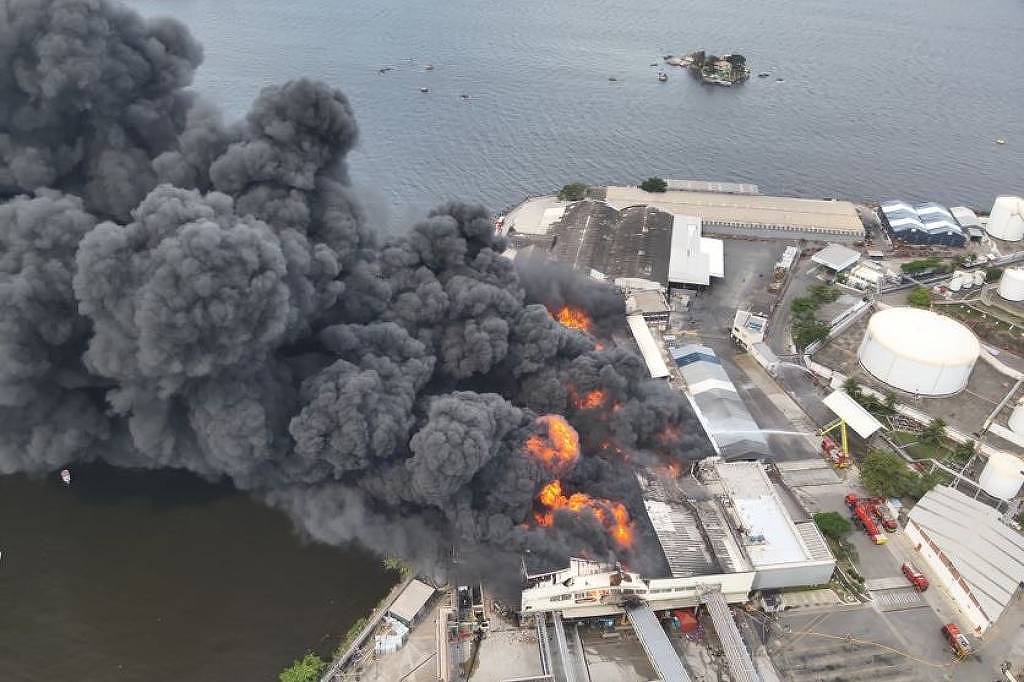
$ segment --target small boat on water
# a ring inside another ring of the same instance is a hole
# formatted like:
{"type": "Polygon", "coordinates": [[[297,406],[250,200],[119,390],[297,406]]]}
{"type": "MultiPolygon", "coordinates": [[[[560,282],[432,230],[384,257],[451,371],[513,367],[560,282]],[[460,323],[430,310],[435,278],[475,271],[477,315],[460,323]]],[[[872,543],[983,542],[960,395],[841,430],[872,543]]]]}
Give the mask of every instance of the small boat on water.
{"type": "Polygon", "coordinates": [[[770,73],[768,72],[762,72],[758,74],[759,79],[760,78],[766,78],[770,76],[770,73]]]}
{"type": "Polygon", "coordinates": [[[432,64],[428,64],[423,68],[427,71],[431,71],[434,70],[434,66],[432,64]]]}
{"type": "Polygon", "coordinates": [[[69,486],[71,482],[71,474],[69,469],[65,469],[61,470],[60,475],[61,480],[64,484],[69,486]]]}
{"type": "Polygon", "coordinates": [[[664,72],[659,72],[657,77],[660,82],[666,82],[668,79],[668,75],[664,72]]]}
{"type": "Polygon", "coordinates": [[[997,145],[1002,145],[1006,144],[1006,140],[1002,138],[996,138],[995,142],[996,142],[997,145]]]}
{"type": "Polygon", "coordinates": [[[425,87],[422,87],[418,90],[422,93],[429,93],[429,88],[425,87]]]}

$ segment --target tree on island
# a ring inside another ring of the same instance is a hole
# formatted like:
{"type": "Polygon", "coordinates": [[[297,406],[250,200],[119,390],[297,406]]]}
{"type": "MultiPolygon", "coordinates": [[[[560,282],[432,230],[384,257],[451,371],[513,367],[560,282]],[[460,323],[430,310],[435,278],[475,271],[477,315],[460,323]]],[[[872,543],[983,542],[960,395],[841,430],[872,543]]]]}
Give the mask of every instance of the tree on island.
{"type": "Polygon", "coordinates": [[[305,656],[300,660],[295,660],[291,666],[283,670],[279,675],[279,682],[317,682],[327,664],[319,656],[312,652],[307,652],[305,656]]]}
{"type": "Polygon", "coordinates": [[[579,201],[585,198],[589,187],[583,183],[575,182],[566,185],[561,188],[557,194],[557,198],[562,201],[579,201]]]}
{"type": "Polygon", "coordinates": [[[662,193],[667,191],[667,182],[663,179],[659,177],[651,177],[641,182],[640,187],[644,192],[658,193],[662,193]]]}

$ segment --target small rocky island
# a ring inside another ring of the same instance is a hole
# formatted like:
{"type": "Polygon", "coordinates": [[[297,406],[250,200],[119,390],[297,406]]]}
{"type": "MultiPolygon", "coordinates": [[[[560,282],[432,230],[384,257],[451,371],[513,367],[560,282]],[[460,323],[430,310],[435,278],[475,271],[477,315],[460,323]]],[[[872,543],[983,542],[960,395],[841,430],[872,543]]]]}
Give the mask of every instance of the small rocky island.
{"type": "Polygon", "coordinates": [[[678,57],[670,55],[664,57],[665,63],[673,66],[677,66],[689,69],[701,82],[724,86],[731,86],[748,78],[750,74],[750,69],[747,65],[745,57],[739,54],[728,54],[720,56],[706,54],[704,49],[678,57]]]}

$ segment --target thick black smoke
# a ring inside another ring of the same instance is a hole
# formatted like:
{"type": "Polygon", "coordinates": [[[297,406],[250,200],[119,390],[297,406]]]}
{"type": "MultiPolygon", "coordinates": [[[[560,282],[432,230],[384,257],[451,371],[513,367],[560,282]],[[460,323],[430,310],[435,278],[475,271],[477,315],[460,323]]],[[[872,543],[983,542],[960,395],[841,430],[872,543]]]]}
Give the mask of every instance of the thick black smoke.
{"type": "Polygon", "coordinates": [[[121,466],[185,468],[211,479],[225,477],[289,512],[309,534],[329,542],[355,541],[436,568],[456,545],[470,567],[518,565],[511,557],[528,547],[541,556],[621,554],[639,565],[643,551],[619,549],[593,514],[559,513],[550,529],[532,523],[538,490],[554,475],[524,449],[542,414],[565,414],[581,433],[582,457],[562,479],[566,488],[622,501],[639,510],[626,459],[658,461],[696,447],[696,426],[677,393],[648,381],[641,360],[620,348],[596,349],[594,339],[556,324],[544,306],[580,305],[604,327],[621,319],[621,303],[609,289],[546,268],[522,278],[501,254],[505,246],[482,207],[442,205],[400,238],[380,242],[348,183],[344,157],[357,141],[355,118],[343,93],[319,82],[299,80],[263,90],[244,121],[231,125],[187,88],[203,53],[184,27],[172,20],[148,20],[104,0],[0,0],[0,473],[50,471],[73,462],[102,458],[121,466]],[[609,397],[600,408],[580,408],[573,397],[597,389],[609,397]]]}

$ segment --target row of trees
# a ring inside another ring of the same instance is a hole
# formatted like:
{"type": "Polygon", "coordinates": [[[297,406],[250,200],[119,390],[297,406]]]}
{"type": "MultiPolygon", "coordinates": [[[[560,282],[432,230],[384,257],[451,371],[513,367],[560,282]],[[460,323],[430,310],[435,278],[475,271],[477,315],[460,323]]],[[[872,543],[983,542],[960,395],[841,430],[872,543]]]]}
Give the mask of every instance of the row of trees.
{"type": "Polygon", "coordinates": [[[918,499],[943,479],[942,473],[920,474],[909,468],[903,458],[890,452],[878,450],[871,450],[860,466],[860,476],[862,484],[872,495],[886,497],[910,497],[918,499]]]}
{"type": "MultiPolygon", "coordinates": [[[[558,191],[557,198],[562,201],[568,201],[570,202],[583,200],[587,197],[590,187],[586,184],[579,182],[574,182],[565,185],[558,191]]],[[[659,193],[667,192],[667,181],[659,177],[650,177],[641,182],[639,186],[644,192],[659,193]]]]}
{"type": "Polygon", "coordinates": [[[839,296],[839,291],[837,287],[823,284],[817,284],[810,287],[807,296],[795,298],[791,303],[790,308],[793,317],[791,327],[791,335],[798,350],[802,351],[808,346],[827,337],[830,330],[829,324],[816,318],[816,313],[822,304],[834,302],[839,296]]]}

